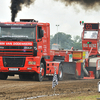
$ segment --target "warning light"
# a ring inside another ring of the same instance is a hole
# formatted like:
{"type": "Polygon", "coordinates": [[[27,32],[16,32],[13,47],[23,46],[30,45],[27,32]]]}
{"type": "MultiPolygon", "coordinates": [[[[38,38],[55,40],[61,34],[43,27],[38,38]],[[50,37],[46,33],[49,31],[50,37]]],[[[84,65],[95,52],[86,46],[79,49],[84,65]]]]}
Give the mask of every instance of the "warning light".
{"type": "Polygon", "coordinates": [[[89,44],[89,42],[86,43],[89,44]]]}
{"type": "Polygon", "coordinates": [[[87,42],[87,44],[91,44],[93,42],[87,42]]]}
{"type": "Polygon", "coordinates": [[[82,24],[83,26],[84,22],[85,21],[80,21],[80,26],[82,24]]]}
{"type": "Polygon", "coordinates": [[[83,21],[80,21],[80,26],[82,22],[83,21]]]}
{"type": "Polygon", "coordinates": [[[82,21],[82,24],[84,24],[84,21],[82,21]]]}

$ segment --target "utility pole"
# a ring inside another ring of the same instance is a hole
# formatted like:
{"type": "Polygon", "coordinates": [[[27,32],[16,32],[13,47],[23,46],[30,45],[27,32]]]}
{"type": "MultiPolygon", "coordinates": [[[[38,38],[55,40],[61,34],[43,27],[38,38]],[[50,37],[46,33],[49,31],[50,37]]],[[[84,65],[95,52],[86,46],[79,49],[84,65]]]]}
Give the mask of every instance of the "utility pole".
{"type": "MultiPolygon", "coordinates": [[[[58,33],[57,36],[57,44],[59,44],[58,41],[58,33]]],[[[57,34],[58,32],[58,26],[60,25],[56,25],[57,27],[57,34]]]]}

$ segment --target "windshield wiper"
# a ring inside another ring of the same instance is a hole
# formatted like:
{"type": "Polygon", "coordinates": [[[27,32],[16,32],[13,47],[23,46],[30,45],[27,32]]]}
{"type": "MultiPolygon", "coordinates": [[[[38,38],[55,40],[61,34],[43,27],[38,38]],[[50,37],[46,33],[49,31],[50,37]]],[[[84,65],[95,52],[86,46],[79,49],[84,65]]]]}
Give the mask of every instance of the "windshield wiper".
{"type": "Polygon", "coordinates": [[[19,38],[20,40],[24,41],[27,40],[25,41],[31,40],[27,37],[23,37],[19,38]]]}
{"type": "Polygon", "coordinates": [[[13,39],[10,37],[0,37],[0,39],[13,39]]]}
{"type": "Polygon", "coordinates": [[[10,41],[18,41],[17,38],[7,37],[0,37],[1,40],[10,41]]]}
{"type": "Polygon", "coordinates": [[[0,37],[0,40],[3,41],[27,41],[34,40],[27,37],[19,37],[21,38],[13,37],[0,37]]]}

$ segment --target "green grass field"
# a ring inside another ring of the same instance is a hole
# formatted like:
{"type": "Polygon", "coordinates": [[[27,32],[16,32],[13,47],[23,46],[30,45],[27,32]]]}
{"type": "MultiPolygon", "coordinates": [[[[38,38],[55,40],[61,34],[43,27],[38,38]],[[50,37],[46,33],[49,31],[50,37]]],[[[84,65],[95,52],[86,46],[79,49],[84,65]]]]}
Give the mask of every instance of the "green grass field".
{"type": "Polygon", "coordinates": [[[61,100],[100,100],[100,95],[90,95],[88,96],[81,96],[69,97],[58,99],[61,100]]]}
{"type": "MultiPolygon", "coordinates": [[[[100,93],[95,93],[97,94],[81,94],[76,96],[74,95],[71,96],[71,95],[67,97],[66,95],[59,96],[55,96],[48,98],[47,96],[47,100],[100,100],[100,93]]],[[[43,100],[42,97],[41,99],[43,100]]],[[[46,100],[46,98],[44,99],[46,100]]]]}

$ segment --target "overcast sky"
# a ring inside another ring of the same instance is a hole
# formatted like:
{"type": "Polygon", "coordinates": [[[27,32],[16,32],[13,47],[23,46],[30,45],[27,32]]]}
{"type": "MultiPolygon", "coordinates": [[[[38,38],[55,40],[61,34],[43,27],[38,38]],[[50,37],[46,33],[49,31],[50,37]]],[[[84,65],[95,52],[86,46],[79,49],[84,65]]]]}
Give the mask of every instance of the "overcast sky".
{"type": "MultiPolygon", "coordinates": [[[[89,22],[100,22],[100,11],[95,11],[94,9],[94,11],[92,10],[86,11],[79,6],[80,5],[72,6],[67,6],[67,8],[64,4],[64,3],[53,1],[55,0],[35,0],[34,4],[33,4],[29,7],[24,7],[23,6],[22,11],[20,11],[17,15],[17,16],[15,20],[18,21],[23,18],[29,18],[27,19],[31,18],[32,20],[32,18],[39,21],[40,22],[46,22],[50,23],[50,32],[51,30],[50,34],[53,35],[57,33],[57,26],[55,25],[59,25],[58,30],[59,32],[63,32],[67,34],[69,34],[73,36],[77,35],[81,36],[82,29],[83,25],[82,27],[79,23],[80,21],[89,22]]],[[[0,0],[0,21],[2,22],[6,22],[11,21],[11,12],[10,7],[11,3],[9,2],[12,0],[0,0]]]]}

